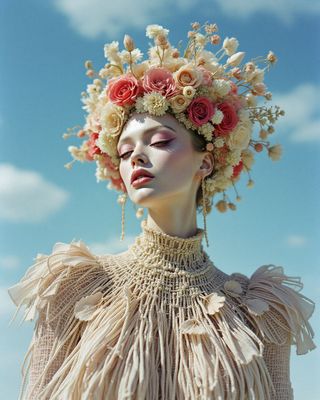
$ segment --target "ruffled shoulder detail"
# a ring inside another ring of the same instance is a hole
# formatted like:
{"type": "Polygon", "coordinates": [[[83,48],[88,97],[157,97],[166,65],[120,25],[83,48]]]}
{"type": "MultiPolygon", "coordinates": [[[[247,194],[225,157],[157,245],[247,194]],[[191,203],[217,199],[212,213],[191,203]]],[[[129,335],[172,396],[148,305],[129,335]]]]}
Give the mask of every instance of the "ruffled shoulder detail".
{"type": "MultiPolygon", "coordinates": [[[[288,277],[281,266],[269,265],[263,265],[254,272],[251,277],[246,279],[246,289],[243,294],[242,301],[243,306],[247,309],[249,320],[260,335],[268,342],[279,344],[284,344],[291,337],[291,344],[296,345],[296,354],[301,355],[316,348],[316,346],[312,339],[314,336],[314,331],[308,321],[314,312],[315,304],[312,300],[305,296],[300,291],[304,287],[300,277],[288,277]]],[[[241,274],[233,274],[233,278],[243,282],[244,284],[245,276],[241,274]]]]}
{"type": "MultiPolygon", "coordinates": [[[[72,283],[76,283],[75,274],[77,272],[78,281],[85,276],[89,279],[90,274],[95,273],[101,267],[96,256],[90,252],[89,248],[81,241],[73,241],[69,244],[60,242],[55,243],[51,254],[47,255],[43,254],[38,254],[35,259],[35,263],[28,268],[25,274],[19,282],[7,289],[12,300],[18,308],[10,323],[14,320],[21,307],[25,305],[25,311],[24,316],[21,322],[25,320],[34,320],[37,313],[45,308],[55,296],[58,292],[62,282],[69,278],[73,278],[72,283]]],[[[64,300],[70,300],[67,295],[64,300]]]]}

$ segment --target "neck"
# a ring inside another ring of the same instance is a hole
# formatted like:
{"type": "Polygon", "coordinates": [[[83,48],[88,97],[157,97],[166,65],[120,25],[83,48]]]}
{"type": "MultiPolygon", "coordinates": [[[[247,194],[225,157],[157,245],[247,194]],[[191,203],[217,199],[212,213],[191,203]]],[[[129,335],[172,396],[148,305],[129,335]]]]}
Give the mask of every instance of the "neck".
{"type": "Polygon", "coordinates": [[[148,226],[147,221],[143,220],[141,223],[142,232],[136,239],[134,244],[130,248],[138,258],[143,261],[144,259],[147,263],[162,269],[173,270],[198,271],[202,266],[207,257],[207,256],[203,249],[202,243],[202,239],[204,232],[202,228],[197,228],[195,234],[189,237],[185,238],[170,235],[161,231],[148,226]]]}
{"type": "Polygon", "coordinates": [[[183,238],[188,238],[197,234],[197,224],[195,204],[189,201],[183,200],[179,197],[179,200],[175,202],[173,199],[168,200],[164,206],[162,203],[161,208],[148,208],[147,226],[155,230],[161,231],[171,236],[183,238]]]}

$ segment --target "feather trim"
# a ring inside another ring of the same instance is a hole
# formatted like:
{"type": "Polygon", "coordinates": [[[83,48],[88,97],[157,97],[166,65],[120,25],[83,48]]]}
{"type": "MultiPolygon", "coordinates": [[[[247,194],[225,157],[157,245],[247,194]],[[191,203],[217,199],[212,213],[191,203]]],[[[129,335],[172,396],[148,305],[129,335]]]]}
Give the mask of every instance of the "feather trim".
{"type": "Polygon", "coordinates": [[[36,319],[36,323],[32,340],[23,361],[22,370],[22,385],[20,390],[19,399],[45,399],[50,398],[50,392],[46,391],[39,393],[39,388],[45,388],[49,376],[56,372],[57,365],[62,364],[67,356],[80,340],[84,320],[88,319],[101,298],[101,292],[94,293],[102,287],[109,287],[109,279],[106,273],[101,273],[103,268],[85,244],[81,241],[75,242],[73,241],[69,244],[58,242],[53,247],[52,253],[48,255],[38,254],[33,265],[28,268],[25,274],[18,283],[8,288],[8,292],[17,309],[9,324],[14,321],[21,307],[26,307],[21,323],[36,319]],[[36,376],[32,376],[32,387],[29,382],[27,389],[27,379],[30,375],[31,369],[35,370],[36,376]],[[76,303],[79,318],[75,318],[73,310],[76,303]],[[38,359],[41,352],[42,360],[38,359]],[[91,302],[90,306],[84,302],[91,302]],[[83,297],[89,294],[92,296],[83,297]]]}
{"type": "Polygon", "coordinates": [[[282,267],[271,265],[263,265],[256,270],[251,276],[243,303],[251,316],[251,321],[267,341],[277,344],[284,344],[284,340],[291,334],[291,344],[296,345],[296,354],[301,355],[316,348],[316,346],[312,339],[314,336],[314,332],[308,320],[314,312],[315,304],[312,300],[298,292],[304,287],[300,277],[290,277],[285,275],[282,267]]]}

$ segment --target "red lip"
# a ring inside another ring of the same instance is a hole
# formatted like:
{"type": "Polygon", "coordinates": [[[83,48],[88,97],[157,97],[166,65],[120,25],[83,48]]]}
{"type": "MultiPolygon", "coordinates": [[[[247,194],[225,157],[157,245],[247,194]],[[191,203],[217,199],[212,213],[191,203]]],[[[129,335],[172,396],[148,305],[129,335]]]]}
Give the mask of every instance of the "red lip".
{"type": "Polygon", "coordinates": [[[138,178],[143,176],[146,177],[154,177],[151,173],[143,169],[139,169],[134,171],[133,172],[131,176],[131,184],[132,184],[134,180],[138,178]]]}

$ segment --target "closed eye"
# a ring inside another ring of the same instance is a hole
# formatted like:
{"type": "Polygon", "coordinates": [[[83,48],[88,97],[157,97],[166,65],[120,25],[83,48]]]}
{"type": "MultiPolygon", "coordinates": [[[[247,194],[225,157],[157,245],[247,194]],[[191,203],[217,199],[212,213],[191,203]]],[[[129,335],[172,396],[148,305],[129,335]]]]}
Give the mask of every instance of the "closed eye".
{"type": "MultiPolygon", "coordinates": [[[[158,147],[166,146],[164,145],[172,141],[174,139],[170,139],[168,140],[156,142],[151,144],[152,146],[157,145],[156,147],[160,146],[158,147]]],[[[125,159],[128,157],[124,157],[130,153],[132,153],[132,151],[128,151],[130,152],[126,152],[119,156],[121,159],[125,159]]]]}

